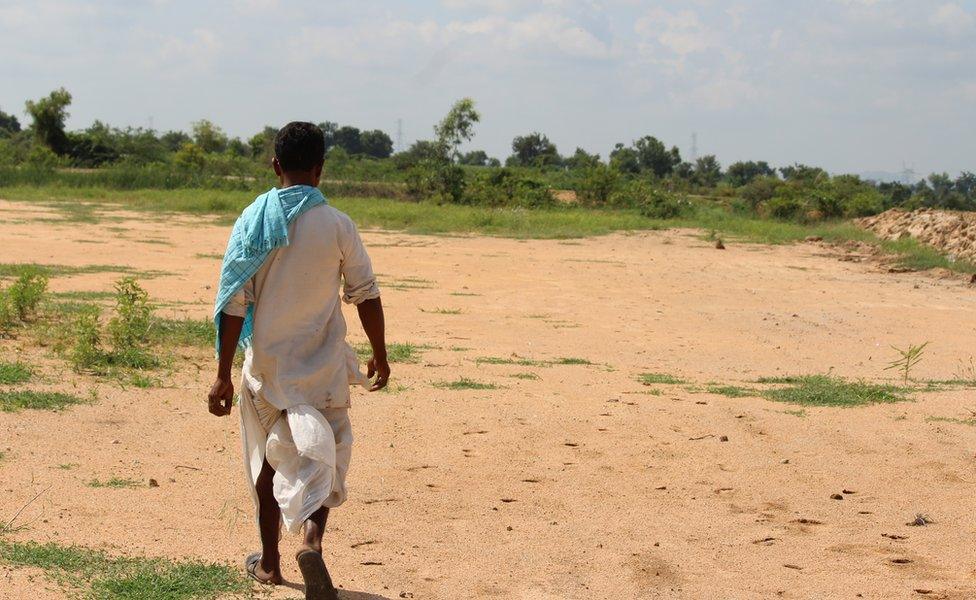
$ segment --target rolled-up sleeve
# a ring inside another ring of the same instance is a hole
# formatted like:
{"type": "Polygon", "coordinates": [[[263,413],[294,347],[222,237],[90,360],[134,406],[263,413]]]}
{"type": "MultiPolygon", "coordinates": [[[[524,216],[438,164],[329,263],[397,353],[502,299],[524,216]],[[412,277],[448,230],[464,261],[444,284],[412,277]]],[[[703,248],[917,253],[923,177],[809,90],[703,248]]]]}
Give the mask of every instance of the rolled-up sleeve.
{"type": "Polygon", "coordinates": [[[245,283],[242,287],[228,302],[222,311],[225,314],[242,318],[246,316],[248,305],[254,302],[254,295],[253,278],[245,283]]]}
{"type": "Polygon", "coordinates": [[[343,301],[352,304],[357,305],[367,300],[378,298],[381,293],[373,271],[370,259],[354,224],[349,219],[340,228],[340,248],[342,253],[343,301]]]}

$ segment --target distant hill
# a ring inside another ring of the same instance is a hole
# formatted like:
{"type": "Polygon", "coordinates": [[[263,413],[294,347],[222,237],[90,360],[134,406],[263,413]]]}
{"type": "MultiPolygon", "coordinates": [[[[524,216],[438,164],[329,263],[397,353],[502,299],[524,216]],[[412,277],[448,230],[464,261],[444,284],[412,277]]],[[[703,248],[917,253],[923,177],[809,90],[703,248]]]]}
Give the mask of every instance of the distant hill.
{"type": "MultiPolygon", "coordinates": [[[[903,183],[903,173],[899,172],[875,171],[861,172],[859,175],[862,179],[874,181],[879,183],[896,182],[903,183]]],[[[915,176],[910,183],[914,183],[918,181],[919,177],[915,176]]]]}

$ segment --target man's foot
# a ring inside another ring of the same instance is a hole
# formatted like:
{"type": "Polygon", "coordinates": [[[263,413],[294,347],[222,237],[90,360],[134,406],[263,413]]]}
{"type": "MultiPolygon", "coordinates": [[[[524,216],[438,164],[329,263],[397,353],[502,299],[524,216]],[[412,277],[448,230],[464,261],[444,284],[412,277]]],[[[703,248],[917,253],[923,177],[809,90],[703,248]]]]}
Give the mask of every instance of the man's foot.
{"type": "Polygon", "coordinates": [[[249,555],[245,560],[245,568],[249,577],[259,583],[269,585],[279,585],[283,583],[283,579],[280,572],[280,565],[270,569],[266,569],[262,564],[262,554],[259,552],[249,555]]]}
{"type": "Polygon", "coordinates": [[[296,558],[305,583],[306,590],[305,595],[306,600],[338,600],[338,596],[320,552],[307,548],[298,552],[296,558]]]}

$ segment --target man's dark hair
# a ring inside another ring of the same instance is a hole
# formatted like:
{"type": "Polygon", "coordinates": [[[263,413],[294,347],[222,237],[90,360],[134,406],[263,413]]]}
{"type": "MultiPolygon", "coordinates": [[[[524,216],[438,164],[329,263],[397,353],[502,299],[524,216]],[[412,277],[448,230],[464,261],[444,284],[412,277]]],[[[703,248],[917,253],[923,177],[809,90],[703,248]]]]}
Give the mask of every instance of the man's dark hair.
{"type": "Polygon", "coordinates": [[[323,133],[319,127],[309,122],[291,122],[278,131],[275,137],[275,155],[283,171],[310,171],[321,164],[324,160],[325,148],[325,142],[323,133]]]}

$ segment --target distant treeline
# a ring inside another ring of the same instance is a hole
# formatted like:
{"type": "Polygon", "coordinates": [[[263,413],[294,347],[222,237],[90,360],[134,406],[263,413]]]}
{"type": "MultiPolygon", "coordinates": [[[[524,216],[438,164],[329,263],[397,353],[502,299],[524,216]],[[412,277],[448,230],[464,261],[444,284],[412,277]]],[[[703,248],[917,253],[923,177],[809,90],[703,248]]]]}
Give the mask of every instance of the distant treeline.
{"type": "MultiPolygon", "coordinates": [[[[386,196],[469,204],[536,207],[558,206],[556,190],[573,190],[580,205],[637,208],[652,216],[679,214],[689,194],[725,201],[733,208],[780,219],[813,220],[873,214],[892,207],[934,207],[976,211],[976,175],[967,171],[954,179],[946,174],[934,174],[916,184],[874,183],[852,175],[832,176],[822,169],[798,164],[777,168],[764,161],[740,161],[723,168],[714,155],[703,156],[689,163],[678,150],[647,134],[629,144],[617,143],[605,160],[580,148],[564,157],[546,135],[536,132],[514,138],[511,155],[503,162],[480,150],[460,153],[460,144],[471,140],[480,117],[471,99],[462,99],[434,129],[434,136],[396,154],[389,134],[326,121],[320,124],[327,141],[325,188],[332,194],[386,196]]],[[[229,136],[207,119],[195,122],[190,132],[111,127],[99,121],[81,131],[65,131],[71,94],[62,88],[43,98],[25,102],[31,124],[24,128],[15,116],[0,110],[0,185],[58,183],[62,185],[106,187],[115,189],[205,187],[258,190],[273,181],[267,165],[273,153],[274,127],[268,126],[246,140],[229,136]]]]}

